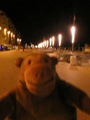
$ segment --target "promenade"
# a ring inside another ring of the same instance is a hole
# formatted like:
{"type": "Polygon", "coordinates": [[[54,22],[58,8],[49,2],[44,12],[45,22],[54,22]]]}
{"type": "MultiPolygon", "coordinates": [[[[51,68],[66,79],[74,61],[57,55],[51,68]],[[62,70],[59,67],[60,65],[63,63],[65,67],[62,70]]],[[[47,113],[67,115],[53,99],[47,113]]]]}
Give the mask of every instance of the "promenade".
{"type": "MultiPolygon", "coordinates": [[[[0,95],[6,92],[16,86],[18,78],[19,70],[20,69],[16,67],[14,63],[15,63],[16,58],[20,57],[24,57],[31,53],[36,51],[37,50],[32,51],[34,50],[25,50],[23,53],[23,50],[17,51],[19,50],[12,50],[10,51],[4,51],[0,52],[0,95]]],[[[58,62],[58,64],[56,66],[56,70],[60,78],[66,81],[67,82],[72,83],[70,84],[74,85],[82,90],[87,93],[90,98],[90,67],[88,66],[84,67],[86,66],[71,66],[70,63],[64,62],[58,62]]],[[[78,108],[77,111],[77,120],[90,120],[90,115],[88,115],[80,110],[78,108]]],[[[53,53],[47,53],[51,56],[55,56],[55,54],[53,53]]]]}

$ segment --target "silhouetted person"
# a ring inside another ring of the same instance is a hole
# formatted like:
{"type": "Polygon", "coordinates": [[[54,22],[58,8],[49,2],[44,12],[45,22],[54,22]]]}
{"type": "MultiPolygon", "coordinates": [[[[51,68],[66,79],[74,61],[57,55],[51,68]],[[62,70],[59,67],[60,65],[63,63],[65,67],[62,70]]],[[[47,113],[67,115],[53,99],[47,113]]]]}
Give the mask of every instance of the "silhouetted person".
{"type": "Polygon", "coordinates": [[[23,52],[24,50],[24,45],[23,47],[23,52]]]}

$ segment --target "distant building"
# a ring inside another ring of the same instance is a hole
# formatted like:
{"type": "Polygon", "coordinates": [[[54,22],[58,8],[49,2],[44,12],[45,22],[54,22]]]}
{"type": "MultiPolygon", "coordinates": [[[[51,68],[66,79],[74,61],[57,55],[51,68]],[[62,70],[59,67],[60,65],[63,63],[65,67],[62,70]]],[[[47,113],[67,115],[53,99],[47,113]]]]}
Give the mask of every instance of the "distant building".
{"type": "Polygon", "coordinates": [[[16,45],[17,43],[17,36],[20,40],[20,32],[17,31],[15,27],[15,26],[10,18],[6,15],[4,11],[0,10],[0,44],[5,45],[16,45]]]}

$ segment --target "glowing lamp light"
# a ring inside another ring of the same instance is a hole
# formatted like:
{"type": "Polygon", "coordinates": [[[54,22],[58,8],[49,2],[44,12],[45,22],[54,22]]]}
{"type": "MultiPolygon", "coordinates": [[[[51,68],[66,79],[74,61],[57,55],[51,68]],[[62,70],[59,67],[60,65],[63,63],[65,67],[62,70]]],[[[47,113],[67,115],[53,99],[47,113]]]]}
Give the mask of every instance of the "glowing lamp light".
{"type": "Polygon", "coordinates": [[[48,39],[47,41],[47,49],[48,47],[48,39]]]}
{"type": "Polygon", "coordinates": [[[0,29],[1,31],[1,26],[0,29]]]}
{"type": "Polygon", "coordinates": [[[15,38],[15,34],[13,34],[13,38],[15,38]]]}
{"type": "Polygon", "coordinates": [[[71,29],[72,37],[72,43],[74,43],[75,35],[75,28],[74,25],[71,29]]]}
{"type": "Polygon", "coordinates": [[[52,37],[52,44],[54,47],[54,43],[55,39],[56,38],[52,37]]]}
{"type": "Polygon", "coordinates": [[[38,44],[38,48],[42,48],[43,47],[43,43],[39,43],[41,44],[38,44]]]}
{"type": "Polygon", "coordinates": [[[42,44],[42,47],[44,47],[45,43],[44,45],[44,41],[42,44]]]}
{"type": "Polygon", "coordinates": [[[10,31],[8,31],[8,38],[10,34],[10,31]]]}
{"type": "Polygon", "coordinates": [[[4,31],[5,33],[7,29],[5,27],[4,31]]]}
{"type": "Polygon", "coordinates": [[[35,45],[35,49],[36,48],[39,46],[35,45]]]}
{"type": "Polygon", "coordinates": [[[23,39],[19,39],[20,43],[22,40],[23,39]]]}
{"type": "Polygon", "coordinates": [[[52,39],[50,37],[50,47],[51,45],[51,41],[52,39]]]}
{"type": "Polygon", "coordinates": [[[11,35],[11,39],[13,35],[13,34],[12,32],[11,35]]]}
{"type": "Polygon", "coordinates": [[[10,34],[10,31],[8,31],[8,34],[10,34]]]}
{"type": "Polygon", "coordinates": [[[59,39],[59,46],[61,46],[61,37],[62,37],[60,33],[58,37],[59,39]]]}
{"type": "Polygon", "coordinates": [[[17,38],[17,41],[19,41],[19,38],[17,38]]]}
{"type": "Polygon", "coordinates": [[[6,35],[6,33],[7,29],[5,27],[4,32],[5,37],[6,35]]]}

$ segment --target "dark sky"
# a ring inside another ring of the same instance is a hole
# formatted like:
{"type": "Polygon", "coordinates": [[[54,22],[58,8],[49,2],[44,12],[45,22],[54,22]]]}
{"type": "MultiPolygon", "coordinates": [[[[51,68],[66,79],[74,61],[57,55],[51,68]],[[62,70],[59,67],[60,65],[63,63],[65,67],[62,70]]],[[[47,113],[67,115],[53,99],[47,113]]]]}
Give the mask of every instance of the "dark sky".
{"type": "Polygon", "coordinates": [[[62,35],[62,46],[71,45],[71,27],[73,24],[73,17],[75,14],[76,18],[75,23],[76,29],[76,33],[75,44],[78,45],[84,45],[84,43],[86,43],[90,44],[90,4],[89,0],[48,0],[4,0],[0,0],[0,9],[3,10],[6,14],[6,15],[10,17],[14,24],[16,28],[21,34],[22,39],[22,43],[28,43],[33,42],[31,43],[37,44],[43,41],[43,37],[46,37],[44,38],[48,39],[53,36],[57,37],[55,38],[57,39],[58,34],[61,33],[62,35]]]}

